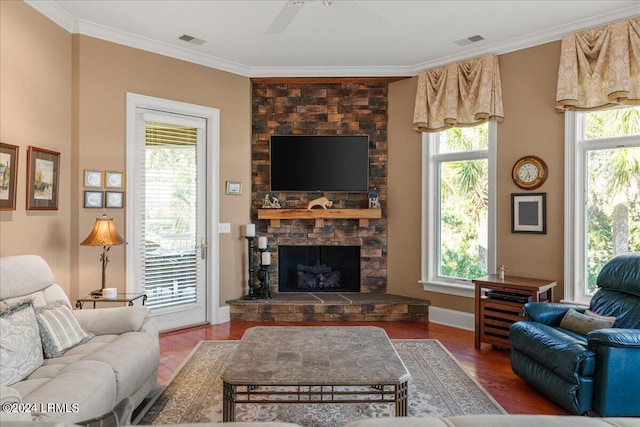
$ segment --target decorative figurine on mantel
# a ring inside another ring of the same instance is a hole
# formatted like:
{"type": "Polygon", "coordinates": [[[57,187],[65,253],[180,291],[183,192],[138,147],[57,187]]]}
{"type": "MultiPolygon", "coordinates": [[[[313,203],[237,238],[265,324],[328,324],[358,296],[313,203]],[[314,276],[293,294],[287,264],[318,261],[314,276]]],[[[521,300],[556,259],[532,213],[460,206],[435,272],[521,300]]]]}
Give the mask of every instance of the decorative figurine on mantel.
{"type": "Polygon", "coordinates": [[[505,272],[506,270],[503,264],[499,268],[499,280],[504,280],[505,276],[505,272]]]}
{"type": "Polygon", "coordinates": [[[281,207],[279,200],[275,197],[270,197],[268,193],[265,195],[264,202],[262,208],[267,209],[272,209],[270,208],[276,209],[280,209],[281,207]]]}
{"type": "Polygon", "coordinates": [[[315,206],[320,206],[324,209],[326,209],[330,207],[332,207],[333,203],[332,201],[328,200],[328,198],[323,196],[310,201],[308,204],[307,209],[310,210],[315,206]]]}
{"type": "Polygon", "coordinates": [[[376,187],[373,187],[373,189],[369,190],[368,195],[369,203],[368,207],[372,209],[380,209],[379,194],[379,192],[376,187]]]}

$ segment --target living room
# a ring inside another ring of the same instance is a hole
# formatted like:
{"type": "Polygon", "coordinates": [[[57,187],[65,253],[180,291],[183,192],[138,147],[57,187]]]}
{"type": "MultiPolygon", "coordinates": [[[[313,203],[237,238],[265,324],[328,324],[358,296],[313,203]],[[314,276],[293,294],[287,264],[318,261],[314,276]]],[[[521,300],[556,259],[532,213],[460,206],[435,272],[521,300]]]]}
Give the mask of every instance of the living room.
{"type": "MultiPolygon", "coordinates": [[[[260,236],[268,233],[267,223],[255,217],[265,192],[257,190],[252,161],[255,140],[252,101],[257,86],[283,84],[218,69],[67,30],[22,1],[0,2],[1,102],[0,106],[1,142],[19,146],[16,210],[0,211],[0,256],[36,254],[45,259],[71,302],[101,286],[97,249],[80,245],[103,210],[84,208],[84,170],[127,171],[126,122],[126,93],[133,93],[210,107],[220,110],[218,186],[219,200],[216,222],[230,224],[230,233],[218,235],[217,292],[207,320],[214,324],[229,322],[228,301],[244,297],[247,292],[247,242],[244,236],[246,224],[257,223],[260,236]],[[56,210],[27,210],[26,152],[30,145],[60,153],[59,198],[56,210]],[[226,194],[226,181],[242,183],[241,195],[226,194]]],[[[498,124],[496,159],[496,265],[504,265],[508,275],[554,280],[554,301],[563,300],[567,294],[565,279],[565,116],[555,111],[555,104],[561,41],[557,39],[498,55],[505,119],[498,124]],[[550,174],[540,191],[546,192],[546,234],[513,233],[511,229],[511,194],[521,192],[512,179],[513,164],[525,155],[534,155],[545,160],[550,174]]],[[[473,296],[425,290],[422,249],[422,135],[411,127],[418,81],[417,74],[390,81],[381,78],[387,91],[386,187],[382,196],[386,243],[386,293],[430,301],[429,322],[462,329],[461,335],[473,329],[475,302],[473,296]]],[[[128,292],[127,245],[112,246],[109,253],[108,286],[128,292]]],[[[124,209],[107,209],[122,235],[129,239],[126,204],[124,209]]],[[[298,80],[292,77],[283,80],[312,87],[329,83],[340,84],[340,78],[298,80]]],[[[363,76],[361,84],[374,79],[363,76]]]]}

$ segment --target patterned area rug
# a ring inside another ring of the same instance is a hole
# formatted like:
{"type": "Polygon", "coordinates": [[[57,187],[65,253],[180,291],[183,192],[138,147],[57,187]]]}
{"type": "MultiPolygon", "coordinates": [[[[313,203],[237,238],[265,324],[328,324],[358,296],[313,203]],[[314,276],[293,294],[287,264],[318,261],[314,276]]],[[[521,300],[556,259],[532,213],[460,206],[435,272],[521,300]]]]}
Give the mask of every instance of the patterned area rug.
{"type": "MultiPolygon", "coordinates": [[[[408,411],[410,416],[441,416],[506,413],[502,407],[473,379],[463,370],[453,356],[436,340],[391,340],[411,376],[409,388],[408,411]]],[[[136,424],[178,424],[222,421],[222,383],[220,376],[238,345],[238,341],[201,341],[179,370],[177,370],[168,386],[159,392],[136,420],[136,424]]],[[[341,426],[349,422],[366,417],[393,416],[395,405],[386,403],[326,404],[259,404],[252,403],[236,405],[236,421],[286,421],[309,427],[341,426]]]]}

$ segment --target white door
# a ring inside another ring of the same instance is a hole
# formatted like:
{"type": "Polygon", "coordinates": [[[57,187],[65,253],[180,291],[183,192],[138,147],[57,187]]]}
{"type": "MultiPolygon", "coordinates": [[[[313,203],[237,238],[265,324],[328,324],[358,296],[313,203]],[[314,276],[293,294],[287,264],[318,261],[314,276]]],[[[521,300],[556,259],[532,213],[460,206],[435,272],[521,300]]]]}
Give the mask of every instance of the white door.
{"type": "Polygon", "coordinates": [[[212,175],[210,169],[208,136],[213,125],[206,117],[182,113],[179,105],[166,104],[144,108],[144,102],[135,105],[134,130],[131,134],[133,140],[128,142],[127,160],[129,177],[134,179],[127,187],[128,212],[127,235],[128,245],[127,252],[128,290],[145,292],[147,296],[146,304],[158,322],[161,331],[204,323],[211,319],[212,295],[219,293],[212,276],[217,276],[217,269],[212,269],[212,241],[217,239],[217,232],[212,225],[218,222],[210,219],[213,193],[208,177],[212,175]]]}

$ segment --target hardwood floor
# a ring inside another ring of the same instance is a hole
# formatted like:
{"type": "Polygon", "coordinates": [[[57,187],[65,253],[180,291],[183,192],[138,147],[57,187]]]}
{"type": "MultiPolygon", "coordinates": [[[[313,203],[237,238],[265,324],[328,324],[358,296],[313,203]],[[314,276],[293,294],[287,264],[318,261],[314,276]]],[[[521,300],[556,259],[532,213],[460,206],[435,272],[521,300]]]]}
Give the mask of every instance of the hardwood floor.
{"type": "Polygon", "coordinates": [[[490,394],[503,406],[508,413],[519,414],[570,414],[566,410],[554,404],[525,383],[511,371],[508,351],[492,349],[485,343],[479,351],[474,348],[474,336],[473,332],[426,322],[298,322],[294,323],[276,322],[239,322],[235,321],[216,325],[209,325],[160,334],[160,367],[158,380],[160,384],[168,383],[174,371],[178,368],[200,340],[239,340],[246,329],[253,326],[352,326],[360,325],[383,327],[391,339],[438,339],[456,358],[467,372],[488,390],[490,394]]]}

